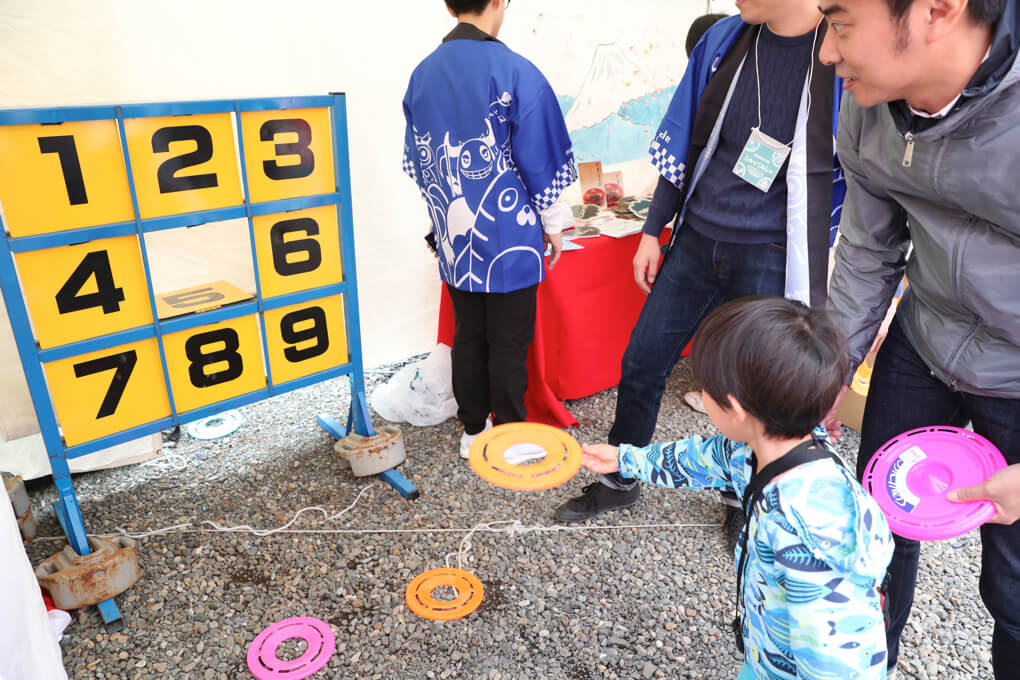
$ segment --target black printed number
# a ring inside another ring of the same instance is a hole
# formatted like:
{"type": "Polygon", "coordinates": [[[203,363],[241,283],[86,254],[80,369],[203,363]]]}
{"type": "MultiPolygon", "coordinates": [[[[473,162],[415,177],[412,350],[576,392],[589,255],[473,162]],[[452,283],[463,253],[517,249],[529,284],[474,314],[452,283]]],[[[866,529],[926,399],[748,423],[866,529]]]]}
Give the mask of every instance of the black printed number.
{"type": "Polygon", "coordinates": [[[192,141],[197,144],[196,150],[189,153],[171,158],[163,162],[156,171],[160,193],[170,193],[218,186],[216,173],[209,173],[186,176],[176,176],[180,170],[207,162],[213,158],[213,146],[211,134],[205,127],[198,125],[187,125],[161,128],[154,133],[152,139],[152,150],[156,153],[169,152],[171,142],[192,141]]]}
{"type": "Polygon", "coordinates": [[[235,330],[228,328],[223,328],[191,336],[185,343],[185,354],[191,362],[189,366],[189,375],[192,385],[199,388],[209,387],[236,379],[241,375],[243,368],[243,359],[237,352],[239,345],[239,338],[235,330]],[[226,363],[226,366],[210,373],[206,372],[207,367],[226,363]]]}
{"type": "Polygon", "coordinates": [[[137,362],[137,355],[135,349],[117,354],[94,359],[73,365],[73,369],[76,377],[82,377],[109,370],[115,370],[112,380],[96,416],[96,420],[113,415],[116,411],[128,381],[137,362]]]}
{"type": "Polygon", "coordinates": [[[71,134],[62,136],[40,137],[38,141],[40,151],[45,154],[55,152],[58,156],[70,204],[77,205],[88,203],[80,162],[74,138],[71,134]]]}
{"type": "Polygon", "coordinates": [[[285,220],[274,224],[270,231],[270,238],[274,267],[277,273],[283,276],[288,276],[312,271],[319,267],[322,261],[321,248],[319,242],[312,238],[285,240],[287,234],[298,232],[311,236],[319,235],[319,228],[317,222],[313,219],[308,217],[285,220]],[[300,252],[308,253],[305,258],[295,261],[290,260],[289,256],[300,252]]]}
{"type": "Polygon", "coordinates": [[[311,307],[292,312],[284,316],[281,321],[281,331],[284,342],[291,345],[295,345],[315,339],[315,344],[304,348],[288,347],[284,348],[284,355],[287,360],[293,363],[304,361],[321,355],[326,352],[329,347],[329,341],[325,313],[321,307],[311,307]],[[310,326],[306,326],[306,322],[311,322],[310,326]],[[303,327],[298,328],[299,324],[303,327]]]}
{"type": "Polygon", "coordinates": [[[296,164],[281,165],[275,160],[263,162],[265,174],[272,180],[281,180],[301,178],[309,176],[314,170],[314,154],[309,147],[312,137],[312,132],[309,123],[303,119],[295,118],[266,121],[260,128],[260,141],[273,141],[277,134],[292,133],[297,133],[297,142],[275,143],[275,152],[278,157],[297,155],[300,161],[296,164]]]}
{"type": "Polygon", "coordinates": [[[88,253],[56,294],[56,301],[59,313],[63,314],[95,307],[101,307],[105,315],[120,311],[120,304],[125,298],[123,289],[115,286],[107,250],[100,250],[88,253]],[[79,293],[94,275],[96,292],[83,294],[79,293]]]}
{"type": "Polygon", "coordinates": [[[220,300],[224,298],[224,294],[211,287],[206,287],[171,295],[165,295],[160,297],[168,306],[178,309],[189,308],[212,303],[220,300]]]}

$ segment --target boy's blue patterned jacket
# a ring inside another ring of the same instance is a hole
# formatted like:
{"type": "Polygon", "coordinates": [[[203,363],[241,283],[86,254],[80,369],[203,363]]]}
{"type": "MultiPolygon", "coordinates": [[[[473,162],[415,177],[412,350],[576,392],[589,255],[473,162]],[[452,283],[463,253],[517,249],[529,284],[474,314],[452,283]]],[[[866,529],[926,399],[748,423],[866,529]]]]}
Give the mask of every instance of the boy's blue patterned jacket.
{"type": "MultiPolygon", "coordinates": [[[[803,464],[774,480],[764,488],[753,511],[745,544],[749,551],[743,583],[745,658],[760,680],[800,678],[815,680],[885,679],[886,675],[886,649],[884,623],[878,591],[894,549],[891,534],[880,508],[847,470],[829,459],[803,464]]],[[[621,474],[665,487],[732,489],[741,497],[751,478],[750,447],[718,435],[638,448],[627,445],[619,446],[618,461],[621,474]]],[[[739,564],[740,546],[734,559],[739,564]]]]}

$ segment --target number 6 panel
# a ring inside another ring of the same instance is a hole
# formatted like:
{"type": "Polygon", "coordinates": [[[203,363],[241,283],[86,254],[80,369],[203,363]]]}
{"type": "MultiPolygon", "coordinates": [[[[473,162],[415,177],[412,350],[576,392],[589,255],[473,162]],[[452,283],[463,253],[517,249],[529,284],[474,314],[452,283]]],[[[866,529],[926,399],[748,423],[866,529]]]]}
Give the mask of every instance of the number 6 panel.
{"type": "Polygon", "coordinates": [[[57,417],[62,427],[65,444],[70,447],[168,417],[171,413],[157,344],[154,338],[45,363],[44,368],[57,417]]]}
{"type": "Polygon", "coordinates": [[[341,256],[336,206],[328,205],[319,207],[254,217],[253,227],[258,264],[258,275],[262,299],[342,282],[341,256]]]}
{"type": "Polygon", "coordinates": [[[271,310],[264,311],[268,353],[273,383],[277,385],[343,365],[349,361],[345,331],[342,296],[337,295],[271,310]]]}

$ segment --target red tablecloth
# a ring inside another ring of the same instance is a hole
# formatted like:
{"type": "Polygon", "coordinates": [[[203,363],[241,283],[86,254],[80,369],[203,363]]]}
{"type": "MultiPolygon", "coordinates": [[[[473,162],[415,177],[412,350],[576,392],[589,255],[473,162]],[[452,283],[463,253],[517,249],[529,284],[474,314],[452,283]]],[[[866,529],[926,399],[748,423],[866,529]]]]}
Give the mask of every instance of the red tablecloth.
{"type": "MultiPolygon", "coordinates": [[[[640,238],[640,233],[619,239],[602,236],[577,240],[584,250],[565,252],[554,270],[547,273],[547,280],[538,287],[535,337],[527,358],[529,385],[525,400],[529,421],[567,427],[578,422],[565,407],[562,400],[581,398],[618,384],[621,373],[621,360],[646,296],[634,282],[632,260],[640,238]]],[[[452,305],[444,285],[439,314],[438,341],[451,346],[455,329],[452,305]]]]}

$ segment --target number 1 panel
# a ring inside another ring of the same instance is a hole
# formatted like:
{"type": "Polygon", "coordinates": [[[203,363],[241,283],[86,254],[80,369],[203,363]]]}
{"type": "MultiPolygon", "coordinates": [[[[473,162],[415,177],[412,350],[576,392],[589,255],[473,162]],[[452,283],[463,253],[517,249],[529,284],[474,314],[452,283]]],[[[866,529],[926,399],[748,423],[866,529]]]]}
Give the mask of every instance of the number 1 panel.
{"type": "Polygon", "coordinates": [[[166,335],[163,337],[171,386],[177,411],[181,413],[265,388],[267,381],[263,367],[260,336],[256,316],[250,315],[166,335]]]}
{"type": "Polygon", "coordinates": [[[116,120],[97,120],[59,123],[55,125],[26,125],[0,126],[0,196],[11,237],[19,237],[131,221],[134,216],[116,120]]]}
{"type": "Polygon", "coordinates": [[[280,384],[302,377],[343,365],[349,360],[346,342],[342,296],[337,295],[264,312],[269,360],[274,384],[280,384]]]}
{"type": "Polygon", "coordinates": [[[44,349],[153,323],[151,309],[137,236],[125,236],[14,254],[22,285],[36,330],[40,347],[44,349]]]}
{"type": "Polygon", "coordinates": [[[342,282],[341,258],[336,205],[328,205],[314,208],[254,217],[253,226],[258,265],[258,274],[262,299],[342,282]]]}
{"type": "Polygon", "coordinates": [[[63,431],[64,443],[70,447],[171,416],[171,412],[157,344],[154,338],[54,361],[44,365],[55,411],[63,431]]]}
{"type": "Polygon", "coordinates": [[[223,113],[164,117],[125,119],[125,132],[139,206],[140,215],[143,219],[236,206],[243,203],[231,114],[223,113]]]}
{"type": "Polygon", "coordinates": [[[241,123],[249,196],[251,203],[331,193],[336,191],[332,153],[331,130],[328,107],[308,109],[250,111],[241,113],[241,123]]]}

